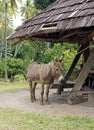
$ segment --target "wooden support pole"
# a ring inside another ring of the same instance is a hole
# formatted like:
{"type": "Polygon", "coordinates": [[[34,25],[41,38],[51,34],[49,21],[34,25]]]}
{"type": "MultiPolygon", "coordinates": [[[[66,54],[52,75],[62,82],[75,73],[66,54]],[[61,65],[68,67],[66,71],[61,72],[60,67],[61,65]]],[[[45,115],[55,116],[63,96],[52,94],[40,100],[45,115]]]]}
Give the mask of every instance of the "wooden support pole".
{"type": "Polygon", "coordinates": [[[73,70],[75,67],[83,51],[82,50],[86,47],[82,45],[79,49],[78,53],[75,57],[69,69],[65,75],[64,77],[64,81],[62,81],[66,83],[70,76],[73,71],[73,70]],[[80,54],[80,52],[81,52],[81,53],[80,54]]]}
{"type": "Polygon", "coordinates": [[[87,77],[89,73],[94,62],[94,49],[92,49],[90,53],[90,55],[87,60],[82,69],[77,79],[73,88],[74,92],[75,91],[81,90],[82,85],[84,84],[85,80],[87,77]]]}
{"type": "MultiPolygon", "coordinates": [[[[82,61],[84,66],[84,64],[85,64],[90,54],[90,52],[89,43],[82,45],[85,46],[87,48],[83,53],[83,61],[82,61]]],[[[85,85],[89,86],[88,85],[88,80],[90,79],[86,78],[85,83],[85,85]]]]}
{"type": "Polygon", "coordinates": [[[89,43],[86,44],[85,45],[84,43],[83,48],[87,48],[83,53],[83,64],[85,64],[90,54],[90,52],[89,43]]]}

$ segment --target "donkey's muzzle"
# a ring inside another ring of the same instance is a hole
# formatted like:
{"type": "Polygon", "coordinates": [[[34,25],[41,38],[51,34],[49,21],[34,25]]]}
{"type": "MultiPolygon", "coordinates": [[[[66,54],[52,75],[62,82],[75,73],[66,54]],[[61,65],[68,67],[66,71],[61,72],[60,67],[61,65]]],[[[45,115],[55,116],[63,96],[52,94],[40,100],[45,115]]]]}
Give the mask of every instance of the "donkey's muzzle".
{"type": "Polygon", "coordinates": [[[64,78],[63,76],[60,76],[58,79],[59,82],[62,82],[64,78]]]}

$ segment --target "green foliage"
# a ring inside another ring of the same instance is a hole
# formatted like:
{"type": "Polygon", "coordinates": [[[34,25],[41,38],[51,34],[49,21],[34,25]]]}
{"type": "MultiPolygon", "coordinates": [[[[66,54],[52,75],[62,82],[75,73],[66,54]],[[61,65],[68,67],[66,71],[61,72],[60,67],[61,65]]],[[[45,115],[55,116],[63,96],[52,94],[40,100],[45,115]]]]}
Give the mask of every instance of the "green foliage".
{"type": "MultiPolygon", "coordinates": [[[[22,59],[16,58],[18,59],[12,58],[8,58],[7,64],[9,65],[7,65],[8,69],[8,77],[11,78],[11,76],[15,76],[17,74],[22,74],[20,73],[25,74],[26,72],[26,68],[28,64],[29,61],[25,60],[23,61],[22,59]]],[[[0,76],[3,77],[4,75],[4,58],[1,63],[0,61],[0,76]]]]}
{"type": "MultiPolygon", "coordinates": [[[[43,61],[46,63],[54,59],[55,56],[58,60],[62,55],[64,55],[63,64],[63,70],[64,74],[67,72],[75,56],[77,52],[78,46],[74,44],[72,44],[66,43],[62,45],[63,44],[58,43],[54,45],[53,48],[50,48],[46,50],[43,57],[43,61]]],[[[80,59],[77,66],[75,68],[71,78],[72,79],[77,76],[77,72],[76,72],[79,65],[80,63],[81,65],[81,59],[80,59]]]]}
{"type": "MultiPolygon", "coordinates": [[[[63,70],[64,74],[66,73],[70,66],[77,52],[78,47],[77,44],[71,44],[67,43],[63,44],[58,43],[54,44],[55,45],[51,48],[49,48],[47,47],[48,43],[39,41],[30,41],[26,43],[25,43],[19,51],[18,56],[17,54],[17,58],[20,58],[24,60],[25,58],[28,62],[29,63],[30,61],[34,61],[40,63],[47,63],[54,59],[56,57],[58,59],[63,55],[64,55],[63,64],[63,70]]],[[[81,58],[78,64],[74,70],[73,74],[72,75],[72,80],[74,76],[75,78],[77,74],[77,72],[76,72],[79,65],[80,63],[81,65],[81,58]]]]}
{"type": "Polygon", "coordinates": [[[31,17],[35,15],[40,11],[36,9],[32,0],[26,0],[25,2],[20,8],[21,15],[24,17],[23,21],[24,21],[31,17]]]}
{"type": "Polygon", "coordinates": [[[9,77],[14,76],[19,73],[20,73],[20,72],[23,67],[23,61],[20,59],[8,58],[8,75],[9,77]]]}
{"type": "Polygon", "coordinates": [[[18,53],[17,58],[22,58],[23,60],[26,59],[29,61],[32,61],[33,60],[37,62],[41,62],[45,51],[47,48],[47,43],[46,42],[34,41],[29,41],[25,43],[20,49],[18,53]]]}
{"type": "Polygon", "coordinates": [[[35,7],[38,9],[39,9],[43,10],[45,8],[49,6],[47,5],[49,5],[56,1],[57,0],[34,0],[35,7]]]}
{"type": "MultiPolygon", "coordinates": [[[[18,52],[15,60],[15,58],[8,58],[8,73],[9,77],[14,76],[17,74],[23,73],[24,76],[26,73],[26,69],[28,65],[31,61],[34,61],[40,63],[47,63],[51,61],[56,57],[58,59],[63,55],[64,55],[63,64],[63,73],[65,74],[68,70],[77,52],[78,48],[77,44],[73,44],[65,43],[61,44],[59,43],[53,44],[55,45],[51,48],[48,48],[48,44],[47,42],[35,41],[29,41],[25,42],[18,52]]],[[[2,62],[0,64],[0,76],[4,76],[4,60],[2,60],[2,62]]],[[[75,78],[77,75],[77,69],[78,67],[81,63],[81,58],[80,61],[79,61],[77,66],[76,66],[72,75],[71,79],[75,78]]],[[[15,48],[11,48],[13,49],[12,54],[13,55],[15,48]]]]}
{"type": "Polygon", "coordinates": [[[0,62],[0,77],[3,77],[4,75],[4,61],[0,62]]]}

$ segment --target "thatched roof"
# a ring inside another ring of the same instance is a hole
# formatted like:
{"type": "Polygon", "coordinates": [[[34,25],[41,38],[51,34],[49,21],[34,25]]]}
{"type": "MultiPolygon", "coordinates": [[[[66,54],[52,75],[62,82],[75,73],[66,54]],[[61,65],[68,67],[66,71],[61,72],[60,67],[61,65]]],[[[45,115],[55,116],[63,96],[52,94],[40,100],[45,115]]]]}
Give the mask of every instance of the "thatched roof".
{"type": "Polygon", "coordinates": [[[52,4],[35,17],[31,18],[24,23],[13,32],[8,38],[9,39],[19,38],[22,39],[35,39],[47,41],[58,42],[78,42],[76,43],[85,42],[90,42],[88,41],[92,40],[92,33],[94,29],[94,0],[58,0],[52,4]]]}

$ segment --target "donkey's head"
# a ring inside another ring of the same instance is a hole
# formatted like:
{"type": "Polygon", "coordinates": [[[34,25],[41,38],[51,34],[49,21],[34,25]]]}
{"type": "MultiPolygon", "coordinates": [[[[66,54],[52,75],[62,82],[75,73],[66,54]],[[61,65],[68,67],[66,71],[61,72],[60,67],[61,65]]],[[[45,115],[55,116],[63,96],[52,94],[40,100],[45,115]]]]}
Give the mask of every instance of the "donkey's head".
{"type": "Polygon", "coordinates": [[[63,57],[62,56],[59,60],[55,59],[54,59],[53,63],[52,74],[54,78],[58,79],[58,80],[60,83],[63,79],[62,64],[63,57]]]}

